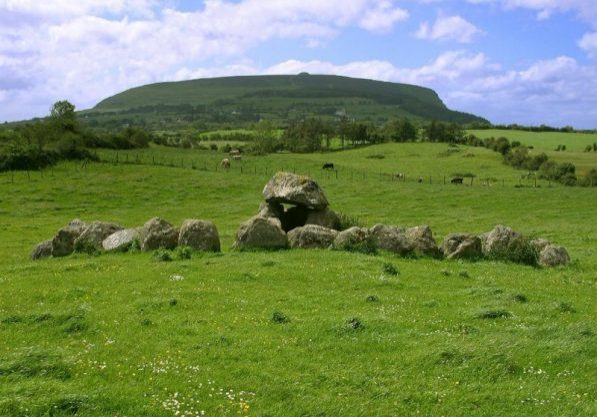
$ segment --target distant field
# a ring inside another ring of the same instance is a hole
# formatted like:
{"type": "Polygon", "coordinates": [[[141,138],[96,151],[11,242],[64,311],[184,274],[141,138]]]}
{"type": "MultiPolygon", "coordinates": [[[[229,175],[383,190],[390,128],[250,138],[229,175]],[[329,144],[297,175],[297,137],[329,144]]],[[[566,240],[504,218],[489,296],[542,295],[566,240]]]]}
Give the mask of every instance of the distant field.
{"type": "MultiPolygon", "coordinates": [[[[589,133],[573,133],[551,132],[532,132],[512,130],[504,130],[490,129],[486,130],[469,130],[467,131],[481,138],[494,137],[505,137],[512,141],[516,140],[527,146],[532,146],[537,150],[554,151],[560,145],[566,145],[566,151],[583,152],[586,146],[597,142],[597,133],[587,134],[589,133]]],[[[595,159],[597,161],[597,153],[594,153],[595,159]]]]}
{"type": "Polygon", "coordinates": [[[545,152],[549,157],[560,163],[567,162],[574,163],[577,169],[577,174],[584,175],[592,169],[597,167],[597,152],[584,152],[586,146],[591,145],[597,142],[597,134],[573,133],[547,132],[532,132],[509,130],[469,130],[469,132],[481,138],[494,137],[505,137],[512,141],[516,140],[527,146],[533,146],[536,152],[541,151],[545,152]],[[566,145],[566,151],[554,151],[560,145],[566,145]]]}
{"type": "Polygon", "coordinates": [[[239,416],[244,417],[369,416],[394,417],[398,415],[566,417],[594,415],[596,409],[595,370],[597,366],[597,309],[595,302],[597,231],[593,225],[597,198],[594,189],[519,182],[520,172],[503,165],[499,155],[486,149],[462,147],[450,154],[444,144],[385,144],[356,150],[309,155],[280,154],[263,157],[246,156],[228,172],[216,168],[224,153],[159,147],[123,152],[99,151],[104,163],[63,163],[43,173],[0,174],[0,260],[0,417],[72,416],[105,417],[239,416]],[[264,183],[280,168],[310,175],[318,179],[334,209],[359,218],[364,224],[430,225],[439,241],[450,232],[481,233],[504,223],[528,235],[545,237],[568,248],[573,262],[565,268],[545,269],[489,261],[471,262],[400,258],[390,254],[367,255],[319,250],[268,252],[234,252],[229,250],[239,224],[257,212],[264,183]],[[111,220],[136,227],[155,215],[179,225],[186,218],[211,219],[218,226],[223,248],[222,254],[194,254],[190,261],[154,262],[150,253],[79,255],[33,262],[28,257],[32,245],[49,237],[72,218],[111,220]],[[443,178],[458,170],[477,174],[472,186],[443,185],[443,178]],[[482,319],[479,313],[507,311],[511,318],[482,319]],[[271,320],[274,312],[283,312],[291,321],[282,325],[271,320]],[[324,160],[336,164],[339,174],[320,170],[324,160]],[[390,172],[406,172],[405,182],[391,180],[390,172]],[[355,317],[363,325],[356,330],[347,323],[355,317]],[[481,179],[496,178],[491,187],[481,185],[481,179]],[[386,263],[394,265],[399,274],[388,274],[386,263]]]}

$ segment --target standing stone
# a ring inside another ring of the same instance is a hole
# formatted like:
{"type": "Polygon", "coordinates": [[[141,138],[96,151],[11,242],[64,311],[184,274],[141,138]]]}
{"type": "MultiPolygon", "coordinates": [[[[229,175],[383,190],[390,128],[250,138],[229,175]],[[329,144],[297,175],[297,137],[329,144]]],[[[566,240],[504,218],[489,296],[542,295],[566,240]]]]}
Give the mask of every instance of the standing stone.
{"type": "Polygon", "coordinates": [[[49,257],[52,255],[52,239],[40,243],[34,247],[31,253],[31,259],[36,260],[49,257]]]}
{"type": "Polygon", "coordinates": [[[547,240],[543,238],[537,238],[539,239],[535,239],[530,242],[531,246],[535,249],[537,253],[541,253],[541,252],[544,248],[550,244],[551,243],[547,240]]]}
{"type": "Polygon", "coordinates": [[[332,244],[338,233],[338,231],[313,224],[295,228],[288,233],[288,240],[291,248],[329,248],[332,244]]]}
{"type": "Polygon", "coordinates": [[[210,221],[202,220],[188,219],[183,222],[179,233],[178,244],[181,246],[188,246],[201,251],[205,251],[220,252],[220,241],[218,232],[216,226],[210,221]]]}
{"type": "Polygon", "coordinates": [[[328,201],[323,191],[315,181],[308,177],[284,172],[277,172],[265,186],[263,192],[264,199],[268,202],[284,203],[304,206],[313,209],[321,210],[328,206],[328,201]]]}
{"type": "Polygon", "coordinates": [[[415,254],[422,255],[436,256],[440,255],[438,247],[431,230],[426,224],[422,226],[418,226],[407,229],[405,233],[410,246],[415,254]]]}
{"type": "Polygon", "coordinates": [[[102,241],[117,231],[122,230],[121,226],[115,223],[98,221],[95,221],[88,225],[87,225],[79,237],[75,240],[74,245],[75,250],[81,252],[88,252],[88,253],[103,249],[102,246],[102,241]]]}
{"type": "Polygon", "coordinates": [[[493,230],[486,234],[480,236],[482,243],[482,250],[485,255],[490,255],[496,253],[506,253],[512,242],[513,242],[521,237],[521,235],[510,228],[502,225],[496,225],[493,230]]]}
{"type": "Polygon", "coordinates": [[[284,208],[281,204],[273,202],[267,203],[269,202],[261,202],[259,209],[258,216],[263,217],[273,217],[281,219],[284,213],[284,208]]]}
{"type": "Polygon", "coordinates": [[[287,234],[283,231],[281,223],[279,219],[272,217],[266,218],[255,216],[240,226],[236,236],[236,241],[233,246],[236,249],[260,248],[263,249],[282,249],[288,246],[287,234]]]}
{"type": "Polygon", "coordinates": [[[103,240],[102,246],[105,251],[125,251],[129,249],[137,239],[138,242],[140,239],[140,234],[137,228],[132,228],[130,229],[126,229],[120,230],[110,235],[103,240]]]}
{"type": "Polygon", "coordinates": [[[539,254],[539,264],[543,266],[549,267],[553,267],[569,263],[570,259],[569,255],[564,247],[551,244],[547,244],[539,254]]]}
{"type": "Polygon", "coordinates": [[[334,241],[332,247],[333,249],[367,253],[375,253],[377,248],[376,249],[375,243],[371,234],[367,228],[357,227],[355,226],[343,231],[339,232],[334,241]]]}
{"type": "Polygon", "coordinates": [[[443,242],[441,250],[446,258],[450,259],[479,259],[483,256],[481,239],[477,236],[469,234],[451,234],[446,236],[443,242]]]}
{"type": "Polygon", "coordinates": [[[175,248],[178,242],[179,232],[173,225],[165,220],[158,217],[155,217],[146,222],[140,231],[141,239],[141,249],[144,251],[148,251],[155,250],[160,248],[169,249],[175,248]]]}
{"type": "Polygon", "coordinates": [[[74,250],[74,245],[75,241],[82,233],[86,226],[84,222],[79,219],[74,219],[66,226],[59,230],[52,240],[52,257],[60,257],[70,255],[74,250]]]}
{"type": "Polygon", "coordinates": [[[404,229],[399,227],[380,224],[375,224],[370,230],[372,236],[375,243],[378,248],[401,255],[405,255],[411,252],[413,248],[406,236],[404,229]]]}
{"type": "Polygon", "coordinates": [[[340,222],[340,218],[335,212],[328,208],[320,210],[310,210],[307,217],[305,225],[310,225],[310,224],[322,226],[326,228],[333,229],[338,229],[340,222]]]}

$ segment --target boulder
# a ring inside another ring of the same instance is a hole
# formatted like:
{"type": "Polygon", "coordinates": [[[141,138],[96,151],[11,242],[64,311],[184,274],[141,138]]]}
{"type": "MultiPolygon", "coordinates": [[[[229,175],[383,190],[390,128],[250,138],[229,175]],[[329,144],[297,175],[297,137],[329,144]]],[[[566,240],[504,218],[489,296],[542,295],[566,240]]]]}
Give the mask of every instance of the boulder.
{"type": "Polygon", "coordinates": [[[570,259],[566,249],[564,247],[551,244],[547,244],[540,253],[538,261],[540,265],[548,267],[553,267],[569,263],[570,259]]]}
{"type": "Polygon", "coordinates": [[[36,260],[52,256],[52,239],[40,243],[34,247],[31,253],[31,259],[36,260]]]}
{"type": "Polygon", "coordinates": [[[86,226],[84,222],[79,219],[74,219],[67,225],[59,230],[52,240],[52,256],[57,257],[66,256],[74,252],[74,245],[75,241],[83,232],[86,226]]]}
{"type": "Polygon", "coordinates": [[[105,238],[102,242],[102,248],[106,251],[127,251],[133,244],[135,240],[140,241],[140,234],[137,228],[132,228],[130,229],[125,229],[117,231],[105,238]]]}
{"type": "Polygon", "coordinates": [[[335,212],[328,208],[325,208],[321,210],[310,210],[306,219],[305,225],[317,225],[322,226],[326,228],[333,229],[338,229],[340,222],[340,218],[335,212]]]}
{"type": "Polygon", "coordinates": [[[368,253],[375,253],[377,248],[373,239],[373,237],[367,228],[359,227],[355,226],[343,231],[339,232],[332,245],[332,249],[368,253]]]}
{"type": "Polygon", "coordinates": [[[479,236],[482,242],[482,250],[485,255],[490,255],[496,253],[501,253],[508,250],[512,242],[513,242],[521,237],[521,235],[510,228],[502,225],[496,225],[493,230],[483,235],[479,236]]]}
{"type": "Polygon", "coordinates": [[[436,256],[440,255],[439,249],[432,233],[431,229],[428,226],[424,225],[422,226],[418,226],[406,229],[405,234],[409,245],[413,252],[418,255],[425,255],[436,256]]]}
{"type": "Polygon", "coordinates": [[[220,241],[218,232],[216,226],[211,221],[201,220],[189,219],[184,221],[180,229],[178,240],[178,245],[183,246],[188,246],[201,251],[205,251],[220,252],[220,241]]]}
{"type": "Polygon", "coordinates": [[[315,181],[308,177],[284,172],[277,172],[269,181],[265,186],[263,192],[264,199],[268,202],[284,203],[304,206],[313,209],[321,210],[328,206],[328,201],[323,191],[315,181]]]}
{"type": "Polygon", "coordinates": [[[282,249],[288,246],[287,234],[283,231],[281,223],[279,219],[272,217],[267,218],[256,216],[242,224],[237,232],[236,241],[233,246],[236,249],[258,248],[267,249],[282,249]]]}
{"type": "Polygon", "coordinates": [[[169,249],[175,248],[178,242],[179,232],[173,225],[165,220],[158,217],[155,217],[146,222],[140,231],[141,239],[141,249],[144,251],[148,251],[155,250],[160,248],[169,249]]]}
{"type": "Polygon", "coordinates": [[[412,248],[406,236],[404,228],[393,226],[389,226],[381,224],[375,224],[370,230],[373,240],[378,248],[402,255],[406,255],[412,251],[412,248]]]}
{"type": "Polygon", "coordinates": [[[281,204],[273,202],[261,202],[259,209],[258,216],[263,217],[273,217],[281,219],[284,213],[284,208],[281,204]]]}
{"type": "Polygon", "coordinates": [[[120,230],[123,230],[121,226],[115,223],[98,221],[94,221],[85,227],[82,233],[75,239],[74,246],[75,250],[81,252],[92,252],[103,249],[102,243],[107,237],[120,230]]]}
{"type": "Polygon", "coordinates": [[[540,253],[544,248],[550,244],[551,243],[547,240],[543,238],[539,238],[531,241],[530,243],[537,253],[540,253]]]}
{"type": "Polygon", "coordinates": [[[477,236],[469,234],[462,234],[457,233],[453,234],[450,234],[444,238],[441,250],[445,257],[452,259],[479,259],[483,256],[481,239],[477,236]]]}
{"type": "Polygon", "coordinates": [[[311,224],[300,227],[298,227],[288,232],[288,240],[291,248],[329,248],[332,244],[338,234],[338,231],[318,225],[311,224]]]}

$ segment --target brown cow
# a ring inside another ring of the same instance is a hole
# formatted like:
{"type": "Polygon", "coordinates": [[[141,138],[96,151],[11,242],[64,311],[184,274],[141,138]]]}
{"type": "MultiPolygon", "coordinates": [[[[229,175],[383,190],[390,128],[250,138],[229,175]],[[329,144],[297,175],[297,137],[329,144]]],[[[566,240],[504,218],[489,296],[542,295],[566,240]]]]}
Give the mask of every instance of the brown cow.
{"type": "Polygon", "coordinates": [[[230,160],[227,158],[224,159],[220,162],[222,163],[220,163],[223,168],[227,170],[228,169],[230,168],[230,160]]]}

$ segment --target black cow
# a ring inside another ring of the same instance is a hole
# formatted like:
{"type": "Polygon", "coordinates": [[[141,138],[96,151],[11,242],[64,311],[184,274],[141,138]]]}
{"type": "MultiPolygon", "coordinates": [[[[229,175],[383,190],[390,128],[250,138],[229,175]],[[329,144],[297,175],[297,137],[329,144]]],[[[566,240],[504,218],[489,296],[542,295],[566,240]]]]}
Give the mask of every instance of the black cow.
{"type": "Polygon", "coordinates": [[[463,184],[463,178],[461,177],[455,177],[451,179],[451,183],[454,184],[463,184]]]}
{"type": "Polygon", "coordinates": [[[325,170],[334,170],[334,164],[332,163],[327,162],[323,164],[322,169],[325,170]]]}

